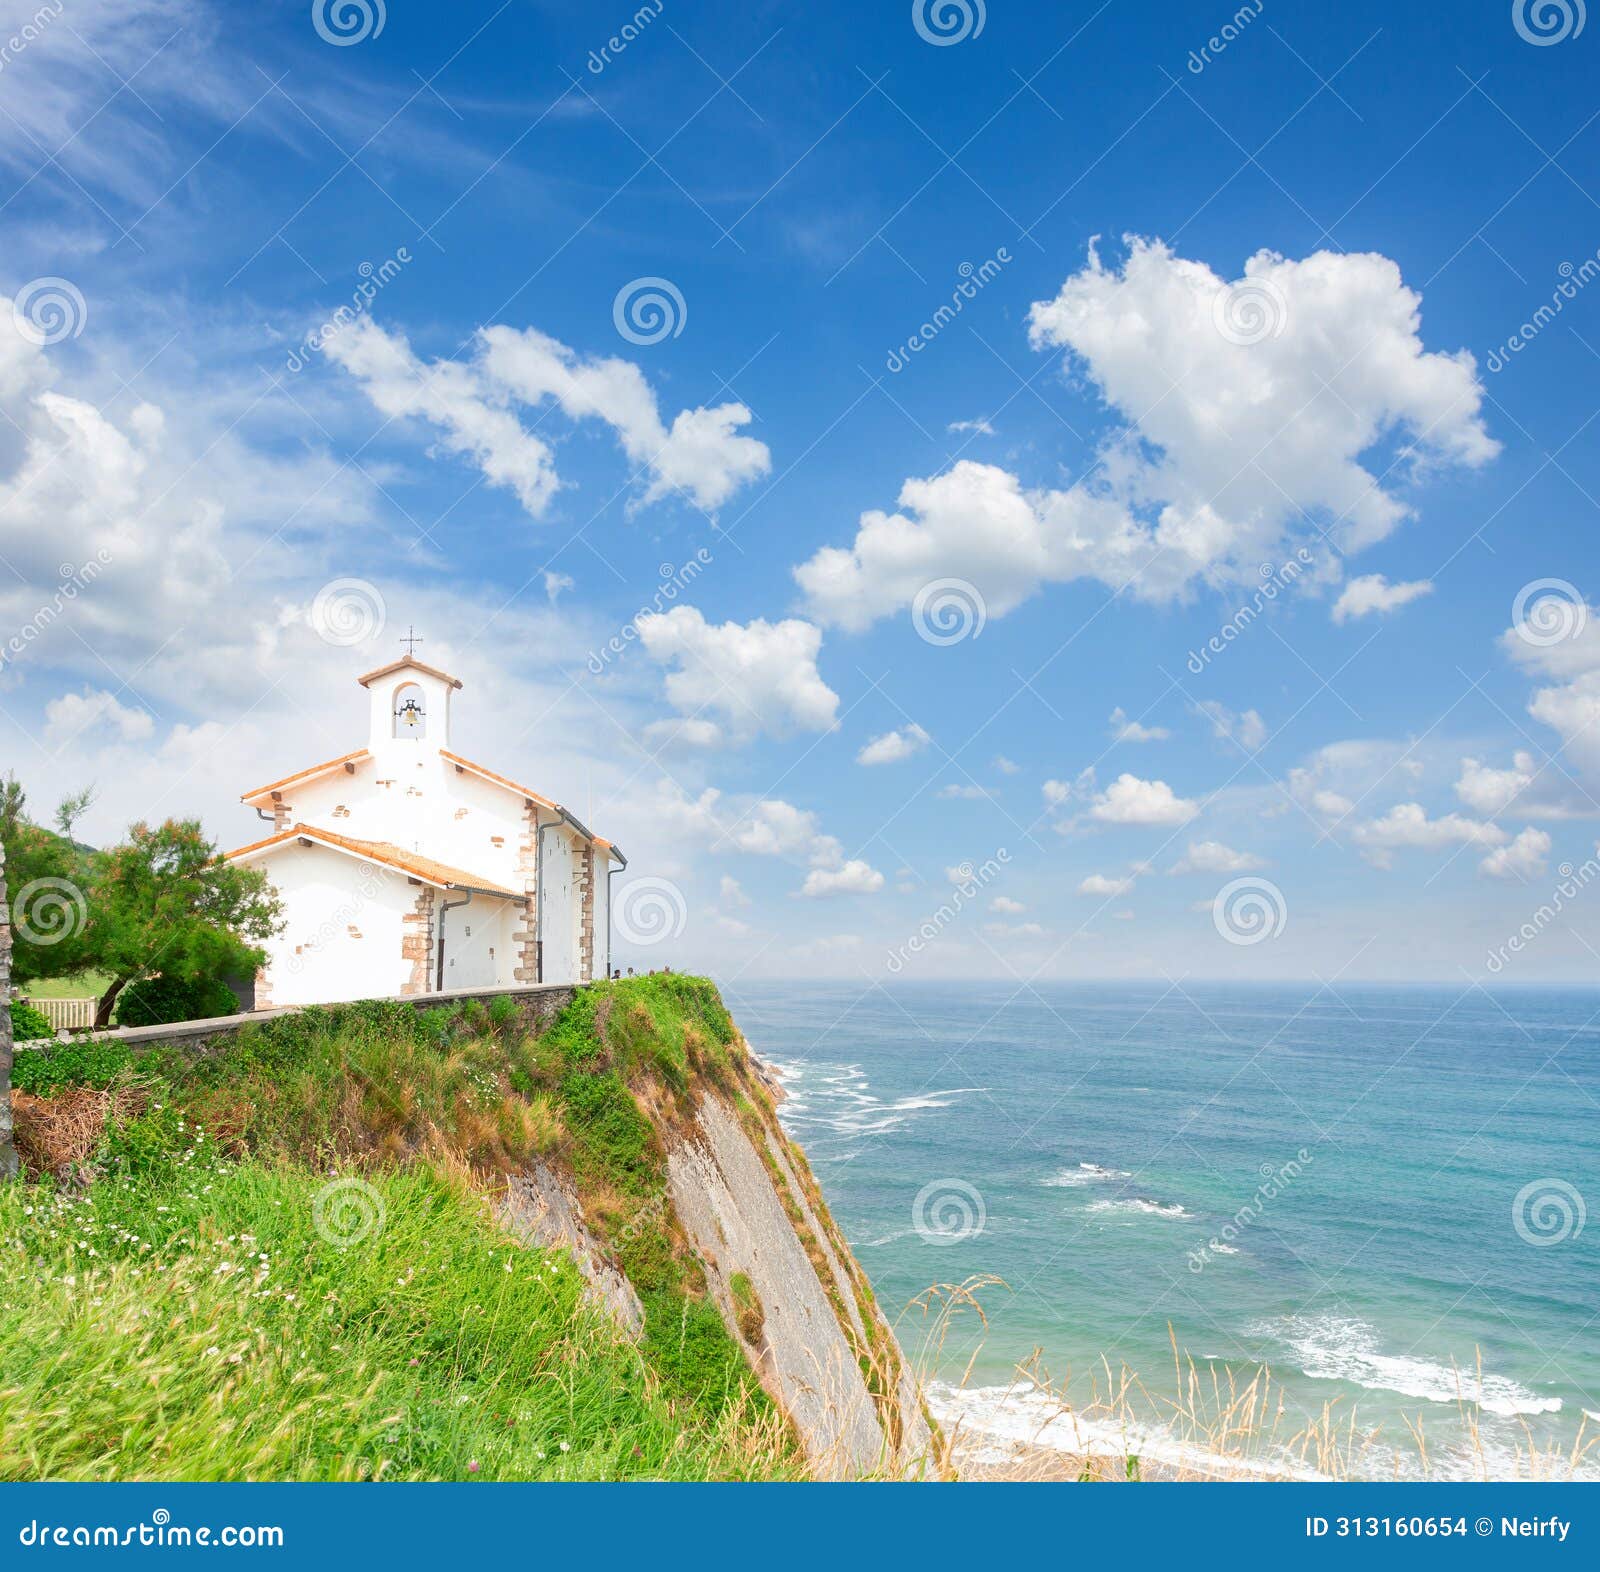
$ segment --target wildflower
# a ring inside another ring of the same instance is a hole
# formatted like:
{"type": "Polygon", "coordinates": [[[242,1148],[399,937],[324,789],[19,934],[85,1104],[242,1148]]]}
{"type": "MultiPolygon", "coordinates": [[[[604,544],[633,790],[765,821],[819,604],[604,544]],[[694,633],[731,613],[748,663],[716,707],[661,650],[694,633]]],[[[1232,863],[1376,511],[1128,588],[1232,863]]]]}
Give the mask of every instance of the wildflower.
{"type": "Polygon", "coordinates": [[[220,1355],[220,1349],[214,1345],[209,1347],[205,1351],[205,1357],[220,1355]]]}
{"type": "Polygon", "coordinates": [[[570,1451],[570,1443],[564,1440],[560,1444],[560,1450],[564,1453],[570,1451]]]}
{"type": "Polygon", "coordinates": [[[469,1461],[467,1467],[469,1473],[475,1473],[479,1471],[479,1465],[478,1461],[474,1459],[469,1461]]]}

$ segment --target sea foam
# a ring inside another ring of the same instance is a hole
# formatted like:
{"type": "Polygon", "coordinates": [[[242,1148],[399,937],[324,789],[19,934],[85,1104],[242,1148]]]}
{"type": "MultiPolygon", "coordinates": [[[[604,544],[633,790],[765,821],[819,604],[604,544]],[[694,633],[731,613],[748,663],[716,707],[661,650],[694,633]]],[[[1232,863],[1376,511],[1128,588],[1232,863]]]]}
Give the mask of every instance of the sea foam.
{"type": "Polygon", "coordinates": [[[1561,1398],[1542,1396],[1509,1377],[1484,1373],[1481,1380],[1476,1369],[1462,1369],[1411,1354],[1380,1353],[1376,1328],[1358,1319],[1331,1316],[1294,1317],[1252,1329],[1280,1339],[1305,1375],[1315,1379],[1343,1380],[1365,1388],[1440,1403],[1470,1402],[1489,1413],[1507,1417],[1553,1413],[1562,1408],[1561,1398]]]}

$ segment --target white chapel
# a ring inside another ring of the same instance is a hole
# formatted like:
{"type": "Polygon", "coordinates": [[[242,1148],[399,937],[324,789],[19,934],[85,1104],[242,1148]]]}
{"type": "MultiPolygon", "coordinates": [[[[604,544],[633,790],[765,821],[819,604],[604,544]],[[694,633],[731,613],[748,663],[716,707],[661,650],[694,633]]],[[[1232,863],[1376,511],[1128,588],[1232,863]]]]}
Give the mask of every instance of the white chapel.
{"type": "Polygon", "coordinates": [[[607,975],[610,961],[610,874],[627,860],[558,803],[450,750],[450,706],[461,681],[408,655],[358,678],[371,700],[367,746],[244,793],[241,800],[273,825],[272,834],[227,854],[228,860],[262,867],[281,896],[285,921],[256,980],[256,1009],[485,987],[588,980],[607,975]]]}

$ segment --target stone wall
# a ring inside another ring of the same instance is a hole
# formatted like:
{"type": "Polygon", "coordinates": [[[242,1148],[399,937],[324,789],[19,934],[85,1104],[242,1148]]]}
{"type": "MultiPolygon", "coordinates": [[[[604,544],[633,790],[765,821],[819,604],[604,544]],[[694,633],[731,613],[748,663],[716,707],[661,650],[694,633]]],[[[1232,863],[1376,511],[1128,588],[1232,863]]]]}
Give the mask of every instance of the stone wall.
{"type": "Polygon", "coordinates": [[[401,988],[402,996],[419,996],[427,993],[434,985],[434,918],[435,892],[432,887],[418,884],[413,910],[402,917],[402,959],[410,963],[410,978],[401,988]]]}
{"type": "Polygon", "coordinates": [[[585,841],[579,857],[576,880],[580,911],[579,976],[582,981],[592,981],[594,970],[595,909],[595,860],[593,843],[585,841]]]}
{"type": "MultiPolygon", "coordinates": [[[[295,1006],[151,1027],[121,1028],[72,1035],[71,1042],[90,1039],[137,1045],[167,1044],[197,1054],[209,1052],[214,1044],[251,1024],[299,1013],[305,1007],[295,1006]]],[[[567,983],[520,987],[484,987],[402,997],[398,1002],[426,1008],[475,999],[486,1001],[505,995],[516,1003],[523,1027],[534,1032],[542,1031],[577,993],[578,984],[567,983]]],[[[30,1048],[48,1051],[50,1044],[30,1044],[30,1048]]]]}
{"type": "Polygon", "coordinates": [[[518,958],[513,977],[520,983],[535,983],[540,980],[539,949],[538,871],[539,867],[539,810],[531,800],[525,800],[522,819],[522,833],[519,840],[517,869],[523,883],[524,901],[522,926],[513,934],[518,946],[518,958]]]}

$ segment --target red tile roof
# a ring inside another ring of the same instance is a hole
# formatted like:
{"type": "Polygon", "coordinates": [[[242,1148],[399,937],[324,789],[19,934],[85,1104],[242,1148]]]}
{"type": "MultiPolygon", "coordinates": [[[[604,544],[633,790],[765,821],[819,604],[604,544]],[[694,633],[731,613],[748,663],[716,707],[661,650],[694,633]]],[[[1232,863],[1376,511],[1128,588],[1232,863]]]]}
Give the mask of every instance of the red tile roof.
{"type": "Polygon", "coordinates": [[[464,888],[513,899],[524,899],[524,893],[505,886],[495,881],[443,863],[419,853],[401,848],[389,843],[360,840],[319,827],[297,824],[288,829],[225,854],[227,861],[243,858],[305,838],[374,862],[395,868],[425,883],[442,888],[464,888]]]}

